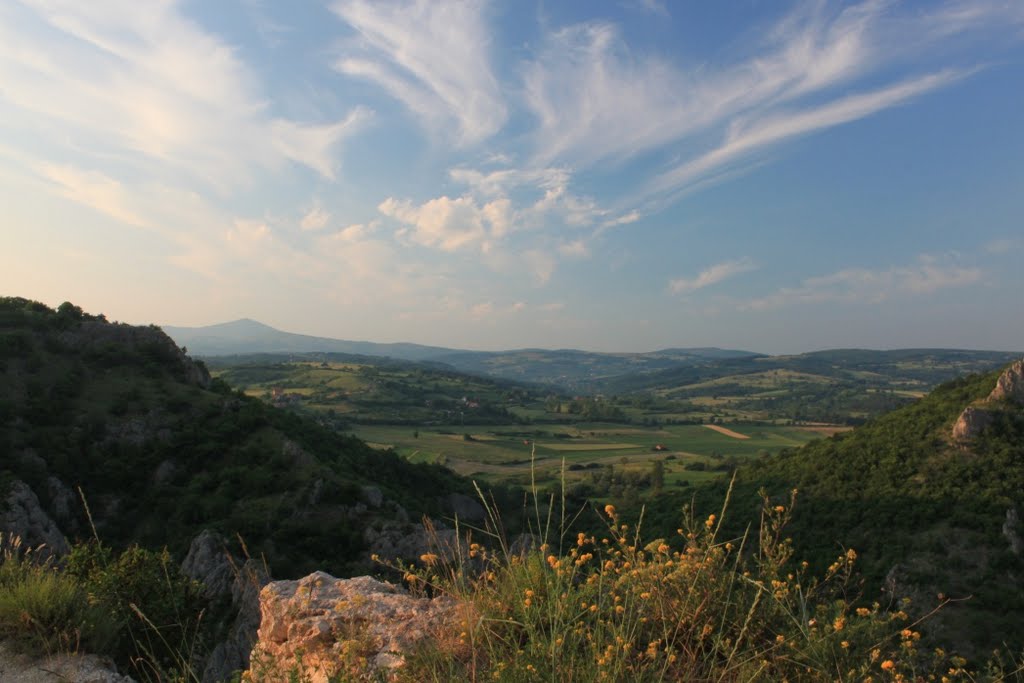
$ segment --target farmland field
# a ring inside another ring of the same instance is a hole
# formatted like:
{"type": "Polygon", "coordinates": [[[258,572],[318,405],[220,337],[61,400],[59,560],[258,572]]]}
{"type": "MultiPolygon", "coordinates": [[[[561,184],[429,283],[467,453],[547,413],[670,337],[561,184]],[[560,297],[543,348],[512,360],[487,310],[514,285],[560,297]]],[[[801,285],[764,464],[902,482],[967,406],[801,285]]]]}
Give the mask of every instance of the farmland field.
{"type": "Polygon", "coordinates": [[[663,463],[666,484],[694,483],[720,476],[735,462],[803,444],[822,435],[804,428],[773,425],[730,425],[730,430],[746,438],[741,439],[709,429],[702,425],[670,425],[654,428],[641,428],[624,424],[582,423],[575,426],[557,427],[558,431],[527,430],[521,425],[498,425],[473,428],[467,432],[387,425],[357,425],[353,433],[379,448],[392,448],[411,461],[441,463],[459,473],[486,481],[522,484],[530,480],[531,466],[537,482],[555,481],[564,475],[567,482],[584,479],[593,469],[610,466],[623,471],[647,472],[656,459],[663,463]]]}

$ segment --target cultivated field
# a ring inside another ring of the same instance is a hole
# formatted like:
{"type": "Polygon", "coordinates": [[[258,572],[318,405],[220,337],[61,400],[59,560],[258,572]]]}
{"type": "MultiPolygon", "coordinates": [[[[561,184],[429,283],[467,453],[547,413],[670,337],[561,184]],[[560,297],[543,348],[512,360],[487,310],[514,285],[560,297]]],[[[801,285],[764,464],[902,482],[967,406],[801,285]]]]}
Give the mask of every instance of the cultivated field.
{"type": "Polygon", "coordinates": [[[540,482],[556,481],[564,475],[567,482],[586,479],[596,468],[611,466],[626,471],[649,471],[654,460],[662,460],[666,485],[676,485],[683,482],[694,483],[721,476],[732,463],[790,447],[796,447],[822,435],[803,428],[773,425],[733,425],[724,431],[710,430],[703,425],[670,425],[654,428],[600,423],[582,424],[550,430],[531,430],[520,425],[488,426],[464,432],[385,425],[357,425],[353,433],[380,448],[392,448],[412,461],[441,463],[461,474],[492,482],[529,483],[531,474],[540,482]]]}

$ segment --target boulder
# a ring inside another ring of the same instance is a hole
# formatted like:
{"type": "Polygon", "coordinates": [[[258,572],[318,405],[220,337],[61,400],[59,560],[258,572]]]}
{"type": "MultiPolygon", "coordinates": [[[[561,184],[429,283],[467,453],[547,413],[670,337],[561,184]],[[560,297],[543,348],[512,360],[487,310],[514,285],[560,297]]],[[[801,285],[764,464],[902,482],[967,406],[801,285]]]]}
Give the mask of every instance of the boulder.
{"type": "Polygon", "coordinates": [[[952,433],[953,439],[962,442],[969,441],[992,423],[993,418],[991,413],[981,408],[968,406],[961,414],[953,426],[952,433]]]}
{"type": "Polygon", "coordinates": [[[323,572],[316,572],[300,580],[271,582],[260,593],[261,620],[258,640],[252,652],[249,676],[258,681],[289,680],[290,676],[313,683],[326,683],[330,680],[389,680],[404,663],[406,655],[425,639],[436,639],[447,633],[457,633],[461,620],[459,603],[450,597],[415,597],[400,587],[365,576],[347,580],[337,579],[323,572]]]}
{"type": "Polygon", "coordinates": [[[56,524],[42,508],[34,491],[26,484],[19,480],[12,484],[0,507],[0,532],[10,537],[20,537],[23,546],[32,548],[42,546],[40,553],[44,556],[62,556],[69,552],[68,543],[56,524]]]}
{"type": "Polygon", "coordinates": [[[17,654],[5,644],[0,643],[0,681],[7,683],[135,683],[132,678],[118,674],[115,666],[111,661],[93,655],[71,654],[59,654],[37,659],[17,654]]]}
{"type": "Polygon", "coordinates": [[[1018,360],[1003,372],[998,379],[995,387],[988,397],[990,401],[1008,401],[1024,406],[1024,360],[1018,360]]]}

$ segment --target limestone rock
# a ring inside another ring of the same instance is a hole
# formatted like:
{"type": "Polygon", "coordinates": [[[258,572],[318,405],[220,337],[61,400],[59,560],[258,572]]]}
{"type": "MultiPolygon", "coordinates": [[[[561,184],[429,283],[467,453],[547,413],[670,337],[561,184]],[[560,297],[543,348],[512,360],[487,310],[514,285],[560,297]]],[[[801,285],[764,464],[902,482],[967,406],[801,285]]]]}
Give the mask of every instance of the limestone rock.
{"type": "Polygon", "coordinates": [[[260,594],[261,619],[258,642],[252,652],[250,672],[254,680],[266,681],[284,680],[292,670],[311,683],[325,683],[333,677],[377,676],[384,679],[404,664],[405,656],[419,643],[456,630],[460,615],[459,603],[447,596],[431,599],[414,597],[401,588],[366,576],[347,580],[337,579],[323,572],[317,572],[297,581],[279,581],[267,585],[260,594]]]}
{"type": "Polygon", "coordinates": [[[1002,373],[998,379],[995,387],[989,396],[989,401],[1009,401],[1024,406],[1024,360],[1018,360],[1002,373]]]}
{"type": "Polygon", "coordinates": [[[953,426],[952,433],[953,439],[963,442],[968,441],[985,429],[993,420],[991,413],[981,408],[968,406],[961,414],[953,426]]]}
{"type": "Polygon", "coordinates": [[[229,595],[234,578],[233,566],[226,549],[224,539],[214,531],[206,529],[193,539],[182,565],[182,572],[191,579],[201,582],[204,586],[203,595],[209,599],[229,595]]]}
{"type": "Polygon", "coordinates": [[[229,554],[223,537],[210,530],[204,530],[192,542],[188,553],[182,565],[183,572],[188,576],[203,583],[205,596],[212,601],[230,598],[234,618],[227,630],[226,638],[214,646],[203,665],[202,683],[213,683],[229,679],[232,673],[248,668],[250,653],[255,642],[260,621],[259,594],[261,588],[269,582],[269,577],[262,565],[254,560],[243,562],[229,554]]]}
{"type": "Polygon", "coordinates": [[[6,535],[19,537],[25,547],[43,546],[41,554],[51,556],[62,556],[69,552],[69,547],[65,538],[55,523],[42,508],[37,496],[28,485],[21,481],[15,481],[8,491],[6,497],[0,505],[0,530],[6,535]]]}
{"type": "Polygon", "coordinates": [[[55,655],[40,659],[35,659],[14,653],[8,646],[0,643],[0,681],[7,683],[135,683],[132,678],[118,674],[112,662],[93,655],[55,655]]]}

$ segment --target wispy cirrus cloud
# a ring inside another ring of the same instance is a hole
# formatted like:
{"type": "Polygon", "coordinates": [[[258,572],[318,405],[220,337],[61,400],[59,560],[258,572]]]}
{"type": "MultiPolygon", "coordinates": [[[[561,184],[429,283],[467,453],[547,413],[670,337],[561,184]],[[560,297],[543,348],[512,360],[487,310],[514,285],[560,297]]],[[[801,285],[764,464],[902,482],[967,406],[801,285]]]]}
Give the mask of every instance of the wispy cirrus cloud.
{"type": "Polygon", "coordinates": [[[223,191],[248,182],[256,169],[279,170],[290,161],[311,168],[325,178],[333,178],[339,163],[338,144],[363,128],[372,114],[360,106],[333,120],[299,121],[273,114],[256,76],[229,45],[184,16],[175,2],[141,4],[124,0],[82,3],[71,0],[27,0],[0,8],[0,82],[5,83],[0,112],[20,125],[23,134],[69,143],[70,151],[131,165],[133,177],[140,171],[167,176],[178,175],[184,182],[199,182],[223,191]]]}
{"type": "Polygon", "coordinates": [[[340,0],[332,6],[334,13],[358,32],[359,40],[348,43],[334,68],[344,75],[372,81],[402,103],[423,121],[426,126],[436,131],[454,121],[458,129],[457,140],[462,143],[474,143],[493,135],[502,127],[508,115],[500,84],[491,71],[488,44],[490,34],[485,21],[485,3],[475,0],[416,0],[412,2],[369,2],[365,0],[340,0]]]}
{"type": "Polygon", "coordinates": [[[972,286],[981,282],[984,275],[983,269],[961,265],[950,259],[921,255],[916,263],[877,270],[858,268],[848,268],[827,275],[805,278],[797,286],[781,288],[766,296],[749,300],[740,305],[741,310],[767,310],[793,305],[837,302],[874,304],[902,296],[928,294],[944,289],[972,286]]]}
{"type": "Polygon", "coordinates": [[[745,159],[758,150],[797,137],[853,121],[906,102],[927,92],[947,85],[965,76],[965,72],[945,71],[904,82],[876,91],[845,97],[822,106],[796,112],[781,112],[748,125],[738,122],[732,125],[721,145],[654,178],[648,183],[645,192],[652,195],[679,189],[708,178],[710,174],[722,172],[729,164],[745,159]]]}
{"type": "Polygon", "coordinates": [[[726,261],[715,264],[703,270],[696,276],[692,278],[680,278],[669,280],[669,290],[674,294],[687,294],[719,283],[742,273],[756,269],[756,265],[748,258],[726,261]]]}
{"type": "Polygon", "coordinates": [[[789,15],[761,31],[737,61],[694,65],[667,60],[655,54],[635,53],[614,24],[592,21],[552,30],[537,54],[523,68],[525,102],[539,124],[533,136],[535,160],[545,164],[560,163],[583,167],[605,160],[615,162],[641,155],[662,155],[667,169],[644,181],[632,201],[640,201],[701,184],[726,173],[734,174],[737,161],[751,162],[766,148],[800,136],[861,119],[949,85],[973,72],[973,68],[950,68],[893,80],[887,71],[895,65],[913,63],[927,53],[949,49],[949,39],[973,40],[977,34],[1004,31],[1007,25],[1024,25],[1024,6],[985,0],[973,3],[957,0],[934,5],[923,11],[907,12],[885,0],[868,0],[852,5],[838,6],[822,2],[800,4],[789,15]],[[722,141],[708,149],[707,139],[722,141]]]}

